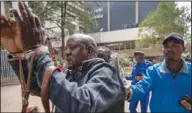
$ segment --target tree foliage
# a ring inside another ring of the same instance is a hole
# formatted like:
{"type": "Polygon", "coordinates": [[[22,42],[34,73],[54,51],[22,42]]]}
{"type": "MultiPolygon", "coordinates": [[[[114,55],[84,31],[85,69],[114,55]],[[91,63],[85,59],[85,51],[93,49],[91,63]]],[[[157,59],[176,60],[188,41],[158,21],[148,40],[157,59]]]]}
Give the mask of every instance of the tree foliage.
{"type": "Polygon", "coordinates": [[[139,39],[136,43],[137,47],[138,46],[142,44],[146,46],[147,45],[152,44],[150,43],[156,44],[161,42],[163,37],[173,32],[176,32],[184,36],[185,40],[189,40],[190,38],[190,34],[187,32],[190,25],[187,23],[191,22],[191,15],[188,13],[189,9],[188,7],[180,7],[182,8],[177,7],[176,3],[172,2],[160,2],[157,9],[153,12],[150,12],[147,17],[147,18],[143,20],[139,26],[139,33],[138,35],[139,39]]]}
{"type": "Polygon", "coordinates": [[[45,21],[50,20],[50,17],[53,16],[55,11],[59,10],[59,6],[58,8],[59,3],[58,2],[50,1],[45,2],[41,1],[31,1],[29,2],[28,3],[30,8],[32,8],[33,12],[39,17],[41,21],[43,26],[44,26],[45,22],[45,21]]]}
{"type": "Polygon", "coordinates": [[[130,67],[134,64],[133,63],[131,59],[131,58],[128,57],[130,56],[125,53],[118,53],[119,55],[119,62],[122,67],[130,67]]]}
{"type": "MultiPolygon", "coordinates": [[[[65,34],[70,35],[76,32],[83,32],[85,33],[90,32],[96,29],[97,27],[97,25],[95,21],[90,13],[89,13],[91,10],[92,9],[84,10],[83,6],[85,5],[80,1],[68,2],[70,1],[49,1],[45,2],[39,1],[31,1],[30,0],[29,5],[41,20],[44,26],[46,31],[45,30],[46,35],[51,36],[61,37],[62,41],[62,49],[63,51],[64,50],[65,44],[65,34]],[[47,23],[48,24],[50,25],[48,29],[47,27],[47,23]],[[80,27],[75,27],[78,26],[80,27]]],[[[64,60],[64,52],[62,51],[62,57],[64,60]]]]}
{"type": "MultiPolygon", "coordinates": [[[[65,18],[62,18],[61,15],[61,3],[64,2],[64,1],[48,1],[44,2],[40,1],[31,1],[30,0],[29,5],[41,20],[41,21],[45,26],[45,21],[55,24],[58,28],[62,28],[61,23],[63,19],[65,21],[64,28],[68,30],[69,34],[73,34],[75,32],[88,32],[92,30],[97,27],[97,25],[89,12],[92,9],[88,10],[83,10],[83,3],[79,1],[74,2],[70,2],[65,1],[66,2],[67,2],[67,7],[66,11],[67,11],[65,18]],[[77,21],[80,26],[81,26],[81,29],[77,31],[72,23],[73,22],[77,21]]],[[[54,32],[54,30],[50,28],[49,30],[53,32],[54,32]]]]}

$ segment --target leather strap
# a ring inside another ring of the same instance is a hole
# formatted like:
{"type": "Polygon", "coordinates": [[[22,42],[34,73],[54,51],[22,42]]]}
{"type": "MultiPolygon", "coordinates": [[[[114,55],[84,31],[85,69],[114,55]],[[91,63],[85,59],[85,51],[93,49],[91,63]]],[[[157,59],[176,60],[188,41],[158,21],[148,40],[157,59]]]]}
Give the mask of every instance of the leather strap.
{"type": "Polygon", "coordinates": [[[46,113],[50,113],[50,109],[49,98],[49,86],[51,78],[53,71],[57,68],[53,66],[49,67],[45,70],[45,72],[42,83],[41,88],[41,98],[44,109],[46,113]]]}
{"type": "Polygon", "coordinates": [[[21,112],[24,113],[26,113],[28,108],[28,102],[30,91],[29,92],[30,87],[30,83],[32,75],[33,69],[33,63],[34,55],[32,55],[30,67],[29,72],[27,77],[27,81],[25,81],[23,70],[22,63],[22,56],[19,57],[19,73],[21,85],[22,97],[22,108],[21,112]]]}

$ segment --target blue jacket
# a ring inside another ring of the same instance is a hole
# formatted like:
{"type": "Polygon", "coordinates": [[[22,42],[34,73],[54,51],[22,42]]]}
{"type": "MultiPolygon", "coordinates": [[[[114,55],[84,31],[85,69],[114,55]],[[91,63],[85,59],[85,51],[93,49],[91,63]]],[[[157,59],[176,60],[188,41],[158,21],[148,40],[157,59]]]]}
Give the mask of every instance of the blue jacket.
{"type": "MultiPolygon", "coordinates": [[[[117,70],[110,65],[106,63],[101,59],[95,58],[83,62],[82,67],[82,72],[74,73],[66,69],[63,73],[56,69],[53,73],[52,78],[50,82],[49,93],[49,97],[52,102],[56,107],[56,112],[75,113],[79,113],[86,112],[84,113],[105,112],[120,112],[120,113],[124,112],[124,110],[125,88],[123,83],[121,79],[117,74],[117,70]]],[[[46,67],[53,65],[51,58],[45,54],[39,58],[34,68],[34,74],[31,86],[31,92],[39,92],[43,77],[46,67]]],[[[9,61],[16,73],[18,74],[18,60],[10,60],[9,61]]],[[[24,72],[25,76],[27,76],[28,68],[29,64],[25,59],[23,62],[24,72]]]]}
{"type": "Polygon", "coordinates": [[[132,80],[131,85],[133,85],[137,83],[138,82],[135,77],[137,77],[135,76],[139,73],[143,73],[144,75],[148,67],[153,65],[152,62],[145,60],[144,59],[141,63],[137,63],[133,65],[131,76],[132,77],[126,77],[127,80],[132,80]]]}
{"type": "Polygon", "coordinates": [[[140,99],[148,94],[148,92],[152,91],[152,95],[150,103],[150,108],[151,112],[191,112],[179,105],[179,101],[183,96],[187,95],[191,95],[191,69],[191,63],[189,63],[183,60],[184,64],[180,71],[175,76],[175,77],[170,73],[166,67],[165,61],[162,62],[154,65],[148,68],[145,75],[143,80],[139,81],[136,85],[132,85],[131,88],[131,92],[130,96],[129,101],[135,100],[139,100],[140,99]]]}

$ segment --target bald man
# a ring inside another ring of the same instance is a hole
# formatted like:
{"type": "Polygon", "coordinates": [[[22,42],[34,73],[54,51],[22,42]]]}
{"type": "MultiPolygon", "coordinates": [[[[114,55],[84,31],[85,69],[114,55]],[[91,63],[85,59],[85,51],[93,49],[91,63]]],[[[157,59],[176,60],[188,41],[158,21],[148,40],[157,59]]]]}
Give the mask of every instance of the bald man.
{"type": "MultiPolygon", "coordinates": [[[[84,112],[88,113],[93,112],[93,113],[98,112],[113,112],[124,113],[124,106],[125,88],[123,87],[123,83],[119,76],[117,76],[117,71],[115,68],[108,64],[102,59],[96,58],[96,49],[97,47],[94,39],[90,36],[83,34],[73,34],[67,41],[65,49],[65,53],[67,62],[67,68],[69,69],[64,69],[64,71],[60,70],[54,66],[54,64],[49,54],[44,53],[35,61],[37,62],[34,67],[35,75],[33,78],[31,90],[33,92],[39,92],[39,88],[41,87],[44,82],[43,80],[50,75],[50,79],[48,87],[48,94],[49,98],[56,107],[55,113],[56,112],[77,113],[84,112]],[[44,74],[49,72],[51,74],[44,74]]],[[[17,64],[18,66],[17,58],[9,56],[9,61],[18,76],[18,70],[17,64]]],[[[23,66],[26,74],[28,70],[28,61],[23,60],[23,66]]],[[[27,74],[24,75],[27,76],[27,74]]]]}

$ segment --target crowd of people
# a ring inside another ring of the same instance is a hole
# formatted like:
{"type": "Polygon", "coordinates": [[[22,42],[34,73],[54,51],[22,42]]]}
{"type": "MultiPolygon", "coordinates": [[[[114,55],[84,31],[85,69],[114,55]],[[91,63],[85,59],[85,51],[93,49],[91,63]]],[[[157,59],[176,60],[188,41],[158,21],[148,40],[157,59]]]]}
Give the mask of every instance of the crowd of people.
{"type": "MultiPolygon", "coordinates": [[[[74,34],[67,40],[65,50],[65,54],[67,62],[67,67],[64,67],[63,70],[55,66],[47,47],[44,43],[44,36],[39,19],[29,8],[24,2],[19,2],[20,16],[17,10],[12,10],[15,19],[13,20],[1,15],[0,21],[1,27],[1,44],[9,53],[8,60],[20,80],[23,79],[19,77],[20,73],[19,65],[22,65],[25,80],[27,80],[29,71],[32,67],[33,71],[29,91],[34,94],[42,98],[47,97],[55,106],[55,112],[77,113],[84,112],[94,112],[92,113],[101,112],[114,112],[123,113],[125,104],[123,103],[126,101],[130,102],[129,110],[132,113],[138,112],[136,110],[139,100],[141,104],[141,112],[147,112],[148,104],[150,100],[150,112],[191,112],[191,62],[186,61],[182,58],[182,54],[185,50],[185,45],[182,36],[176,33],[172,33],[165,37],[162,43],[163,47],[164,61],[153,65],[151,62],[144,59],[145,54],[140,51],[136,51],[134,55],[136,62],[133,67],[131,77],[126,77],[127,80],[132,80],[131,85],[127,86],[119,75],[119,66],[111,58],[111,51],[106,47],[98,47],[93,37],[85,34],[74,34]],[[33,57],[33,65],[31,65],[31,60],[33,57]],[[151,99],[149,100],[150,91],[151,93],[151,99]],[[47,93],[42,93],[43,90],[47,93]]],[[[46,112],[47,110],[44,106],[46,112]]]]}

